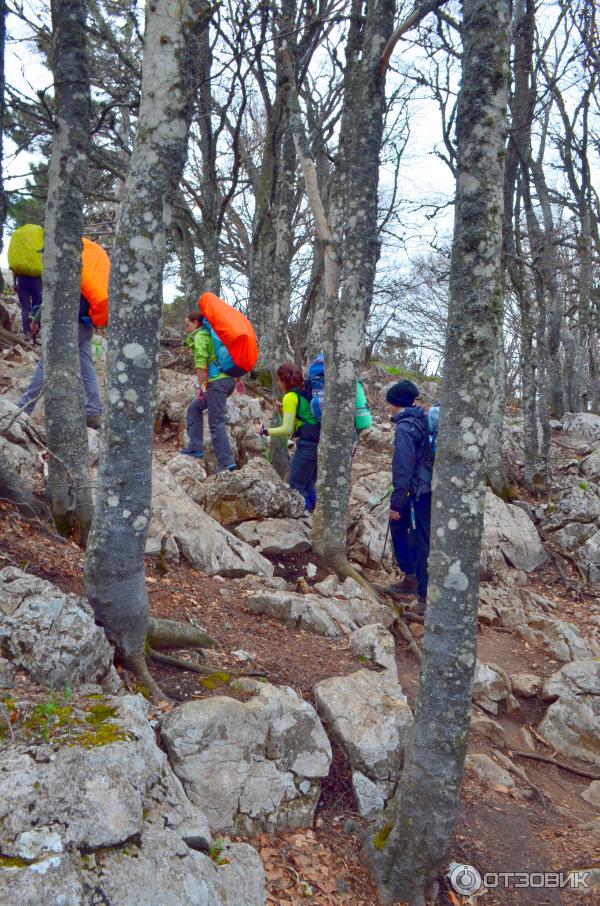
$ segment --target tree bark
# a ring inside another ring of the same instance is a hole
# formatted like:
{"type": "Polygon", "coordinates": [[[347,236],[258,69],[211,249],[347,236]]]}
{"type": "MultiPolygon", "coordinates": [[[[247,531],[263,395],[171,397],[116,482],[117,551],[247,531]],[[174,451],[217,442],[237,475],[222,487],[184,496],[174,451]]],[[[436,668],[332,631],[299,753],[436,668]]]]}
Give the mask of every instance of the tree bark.
{"type": "Polygon", "coordinates": [[[369,0],[363,32],[359,40],[351,32],[341,129],[339,158],[343,158],[343,168],[335,201],[335,220],[334,235],[341,235],[343,269],[340,295],[328,295],[325,348],[327,375],[319,456],[319,473],[316,508],[313,527],[313,542],[316,552],[333,566],[340,575],[350,574],[346,551],[347,516],[351,482],[352,450],[355,437],[354,420],[356,377],[363,357],[365,327],[372,300],[375,272],[380,250],[377,229],[378,182],[385,107],[385,68],[381,64],[381,54],[393,32],[395,4],[392,0],[369,0]]]}
{"type": "Polygon", "coordinates": [[[494,362],[502,313],[501,237],[509,46],[510,0],[464,0],[462,78],[457,119],[457,159],[458,173],[441,421],[434,479],[429,590],[421,678],[412,731],[396,801],[397,819],[382,848],[370,848],[388,903],[399,899],[413,906],[422,906],[450,847],[457,814],[471,713],[471,689],[475,664],[480,550],[483,519],[485,466],[488,427],[494,389],[494,362]]]}
{"type": "Polygon", "coordinates": [[[148,605],[144,567],[144,551],[150,517],[152,446],[162,304],[162,276],[165,254],[165,240],[172,204],[184,167],[199,60],[199,32],[208,25],[208,4],[202,0],[158,0],[148,6],[142,79],[142,96],[138,128],[116,231],[111,270],[110,296],[111,306],[107,360],[106,412],[99,471],[99,493],[85,566],[86,589],[97,619],[122,655],[125,664],[144,676],[148,605]]]}
{"type": "Polygon", "coordinates": [[[48,197],[46,211],[43,285],[44,295],[43,317],[44,395],[48,446],[50,453],[48,464],[48,486],[53,516],[58,530],[65,535],[72,531],[85,540],[92,520],[92,505],[88,471],[88,447],[84,407],[84,394],[80,371],[78,328],[82,259],[83,207],[88,166],[89,140],[90,95],[86,40],[86,10],[84,0],[55,0],[52,7],[54,37],[53,68],[57,111],[48,176],[48,197]]]}
{"type": "Polygon", "coordinates": [[[494,372],[495,380],[495,387],[492,398],[492,406],[490,416],[489,436],[486,463],[487,481],[495,494],[507,502],[510,498],[510,490],[503,461],[502,443],[506,400],[505,383],[505,356],[502,325],[498,333],[498,342],[496,351],[494,372]]]}

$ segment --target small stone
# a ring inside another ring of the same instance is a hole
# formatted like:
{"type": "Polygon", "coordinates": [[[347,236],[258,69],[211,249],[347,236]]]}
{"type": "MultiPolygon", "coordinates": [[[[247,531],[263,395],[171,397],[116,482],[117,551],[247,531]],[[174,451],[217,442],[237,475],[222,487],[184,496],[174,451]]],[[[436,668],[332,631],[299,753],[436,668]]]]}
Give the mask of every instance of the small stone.
{"type": "Polygon", "coordinates": [[[600,808],[600,780],[596,780],[591,782],[581,795],[583,799],[595,808],[600,808]]]}
{"type": "Polygon", "coordinates": [[[253,656],[248,652],[242,649],[239,649],[232,651],[232,655],[240,660],[245,661],[250,661],[254,660],[253,656]]]}
{"type": "Polygon", "coordinates": [[[507,744],[505,731],[500,723],[488,717],[475,715],[472,720],[471,725],[472,730],[481,736],[488,739],[500,748],[506,748],[507,744]]]}
{"type": "Polygon", "coordinates": [[[512,689],[515,695],[525,698],[531,697],[537,695],[541,689],[543,684],[542,679],[537,675],[525,672],[512,674],[510,677],[512,689]]]}
{"type": "Polygon", "coordinates": [[[425,628],[423,624],[417,623],[411,623],[409,627],[412,635],[415,639],[419,640],[423,638],[425,634],[425,628]]]}
{"type": "Polygon", "coordinates": [[[306,565],[306,573],[308,578],[310,579],[314,578],[317,574],[318,570],[316,565],[311,562],[306,565]]]}
{"type": "Polygon", "coordinates": [[[14,669],[11,663],[4,658],[0,658],[0,688],[5,689],[11,689],[14,685],[14,669]]]}
{"type": "Polygon", "coordinates": [[[521,706],[517,698],[511,693],[507,696],[506,703],[507,712],[510,714],[517,714],[521,713],[521,706]]]}
{"type": "Polygon", "coordinates": [[[488,756],[484,754],[472,754],[466,756],[465,763],[465,773],[478,779],[481,783],[490,788],[499,787],[504,787],[508,789],[513,789],[515,785],[513,778],[507,771],[498,765],[488,756]]]}

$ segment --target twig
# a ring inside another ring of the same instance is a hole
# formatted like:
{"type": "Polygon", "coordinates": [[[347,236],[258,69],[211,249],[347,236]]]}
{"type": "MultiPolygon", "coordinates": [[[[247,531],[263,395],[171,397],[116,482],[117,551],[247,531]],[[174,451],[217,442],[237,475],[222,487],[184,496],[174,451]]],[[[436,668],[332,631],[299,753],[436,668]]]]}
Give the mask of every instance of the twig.
{"type": "Polygon", "coordinates": [[[513,755],[554,765],[564,770],[589,779],[596,780],[600,780],[600,774],[591,772],[586,770],[574,767],[556,759],[537,753],[518,750],[511,750],[513,755]]]}

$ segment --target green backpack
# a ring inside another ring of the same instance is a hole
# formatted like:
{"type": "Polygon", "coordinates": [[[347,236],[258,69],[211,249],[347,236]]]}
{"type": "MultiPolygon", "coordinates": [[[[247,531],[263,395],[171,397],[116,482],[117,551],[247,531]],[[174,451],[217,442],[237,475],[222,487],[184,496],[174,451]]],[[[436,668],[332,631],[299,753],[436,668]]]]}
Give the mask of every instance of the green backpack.
{"type": "Polygon", "coordinates": [[[41,276],[43,269],[42,257],[44,249],[44,231],[41,226],[34,224],[25,224],[16,230],[11,237],[8,250],[8,264],[11,271],[18,275],[37,277],[41,276]]]}

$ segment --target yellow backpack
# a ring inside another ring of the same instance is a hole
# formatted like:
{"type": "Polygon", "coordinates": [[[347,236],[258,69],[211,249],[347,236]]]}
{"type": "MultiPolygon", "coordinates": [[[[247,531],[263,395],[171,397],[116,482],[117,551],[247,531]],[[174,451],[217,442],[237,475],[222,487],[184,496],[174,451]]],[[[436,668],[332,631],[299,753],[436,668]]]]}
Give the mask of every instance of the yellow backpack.
{"type": "Polygon", "coordinates": [[[40,277],[43,271],[44,230],[41,226],[34,224],[25,224],[16,230],[11,237],[8,249],[8,263],[10,270],[16,274],[34,277],[40,277]]]}

